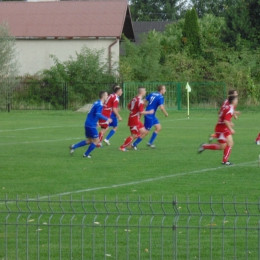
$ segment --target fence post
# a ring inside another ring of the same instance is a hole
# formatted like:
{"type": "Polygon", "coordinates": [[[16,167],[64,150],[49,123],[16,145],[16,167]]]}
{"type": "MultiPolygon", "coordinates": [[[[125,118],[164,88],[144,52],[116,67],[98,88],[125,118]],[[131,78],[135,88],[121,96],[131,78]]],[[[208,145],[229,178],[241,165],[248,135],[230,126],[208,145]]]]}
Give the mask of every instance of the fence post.
{"type": "Polygon", "coordinates": [[[181,83],[179,83],[181,82],[177,83],[177,109],[180,110],[181,110],[181,83]]]}
{"type": "Polygon", "coordinates": [[[126,103],[125,99],[126,91],[125,87],[125,83],[123,81],[123,107],[125,110],[126,104],[124,103],[126,103]]]}

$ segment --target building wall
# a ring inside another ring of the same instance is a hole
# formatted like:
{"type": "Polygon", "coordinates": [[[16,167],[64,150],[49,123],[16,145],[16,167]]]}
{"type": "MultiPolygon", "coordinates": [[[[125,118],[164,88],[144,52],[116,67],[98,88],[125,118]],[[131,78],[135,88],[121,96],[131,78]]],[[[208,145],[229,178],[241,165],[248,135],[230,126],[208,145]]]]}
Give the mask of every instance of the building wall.
{"type": "MultiPolygon", "coordinates": [[[[18,54],[18,59],[20,66],[19,73],[21,76],[28,73],[30,74],[34,74],[44,69],[48,69],[55,64],[49,56],[51,54],[55,55],[60,61],[64,61],[68,60],[70,56],[75,57],[75,53],[80,51],[84,45],[91,49],[104,49],[104,60],[108,58],[108,51],[109,45],[115,41],[115,39],[99,39],[91,40],[93,39],[83,40],[72,39],[70,40],[57,40],[53,39],[39,40],[30,39],[22,40],[18,39],[16,42],[16,47],[18,54]]],[[[119,61],[119,41],[111,47],[112,55],[112,63],[116,62],[117,64],[119,61]]]]}

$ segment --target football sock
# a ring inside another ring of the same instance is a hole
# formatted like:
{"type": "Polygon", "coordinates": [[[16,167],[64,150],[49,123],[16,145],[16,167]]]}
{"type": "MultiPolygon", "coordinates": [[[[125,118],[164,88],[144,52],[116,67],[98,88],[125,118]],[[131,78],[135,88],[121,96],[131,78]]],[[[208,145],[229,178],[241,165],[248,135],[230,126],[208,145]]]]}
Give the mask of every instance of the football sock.
{"type": "Polygon", "coordinates": [[[96,145],[93,143],[91,143],[89,147],[85,153],[86,157],[87,156],[96,148],[96,145]]]}
{"type": "Polygon", "coordinates": [[[149,144],[153,144],[153,143],[157,136],[157,133],[153,132],[153,133],[150,139],[149,144]]]}
{"type": "Polygon", "coordinates": [[[113,129],[109,132],[109,133],[106,138],[106,140],[108,140],[114,135],[116,131],[113,129]]]}
{"type": "Polygon", "coordinates": [[[103,138],[103,133],[99,132],[99,139],[101,143],[103,138]]]}
{"type": "Polygon", "coordinates": [[[133,140],[134,139],[130,136],[131,137],[126,138],[123,145],[120,147],[125,148],[131,144],[133,140]]]}
{"type": "Polygon", "coordinates": [[[132,144],[135,146],[137,146],[143,139],[139,137],[138,137],[134,143],[132,144]]]}
{"type": "Polygon", "coordinates": [[[76,149],[80,147],[85,146],[87,145],[86,140],[84,140],[80,142],[73,145],[72,146],[73,149],[76,149]]]}
{"type": "Polygon", "coordinates": [[[207,149],[212,150],[220,150],[220,145],[218,144],[205,144],[204,143],[203,148],[207,150],[207,149]]]}
{"type": "Polygon", "coordinates": [[[226,146],[225,150],[224,148],[224,152],[223,161],[224,163],[227,162],[231,153],[232,147],[228,146],[226,146]]]}

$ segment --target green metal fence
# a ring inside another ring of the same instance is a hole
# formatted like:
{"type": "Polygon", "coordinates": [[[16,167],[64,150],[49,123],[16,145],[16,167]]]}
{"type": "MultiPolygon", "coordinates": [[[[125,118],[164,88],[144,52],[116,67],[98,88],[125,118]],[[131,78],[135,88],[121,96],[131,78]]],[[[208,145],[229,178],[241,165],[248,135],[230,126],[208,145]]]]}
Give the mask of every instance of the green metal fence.
{"type": "MultiPolygon", "coordinates": [[[[132,98],[137,94],[137,90],[138,86],[145,86],[147,93],[153,92],[157,91],[157,85],[165,85],[167,90],[165,97],[165,106],[169,109],[181,110],[187,108],[187,92],[185,88],[187,83],[181,82],[127,82],[123,84],[123,107],[125,108],[132,98]]],[[[226,97],[226,83],[210,82],[189,82],[192,90],[190,93],[190,109],[218,109],[220,105],[226,97]]]]}
{"type": "Polygon", "coordinates": [[[167,201],[163,197],[159,200],[143,200],[141,197],[109,200],[87,199],[75,200],[71,197],[65,201],[61,196],[58,200],[40,198],[34,199],[21,199],[17,196],[14,200],[7,198],[0,200],[0,260],[57,259],[97,260],[102,259],[144,259],[167,260],[171,259],[178,260],[190,259],[211,260],[231,259],[242,260],[250,259],[255,260],[260,259],[260,200],[251,202],[246,199],[242,202],[235,199],[231,201],[220,200],[215,202],[211,197],[206,200],[199,198],[193,202],[188,199],[180,202],[177,197],[167,201]]]}

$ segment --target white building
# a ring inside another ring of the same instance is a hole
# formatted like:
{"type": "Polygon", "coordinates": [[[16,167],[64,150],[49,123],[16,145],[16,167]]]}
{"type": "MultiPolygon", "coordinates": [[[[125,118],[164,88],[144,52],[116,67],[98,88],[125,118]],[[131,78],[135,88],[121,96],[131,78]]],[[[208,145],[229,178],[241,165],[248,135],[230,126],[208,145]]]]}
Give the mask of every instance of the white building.
{"type": "Polygon", "coordinates": [[[104,58],[108,58],[109,63],[112,64],[119,61],[119,47],[121,35],[123,34],[130,39],[134,41],[134,37],[130,13],[127,1],[121,0],[104,1],[81,1],[47,2],[0,2],[0,23],[7,22],[10,30],[10,34],[16,37],[16,45],[18,53],[18,60],[20,63],[20,75],[28,74],[33,74],[41,70],[50,68],[53,64],[53,62],[49,55],[54,54],[60,61],[64,61],[68,60],[70,56],[75,56],[75,52],[79,52],[84,45],[92,49],[104,49],[104,58]]]}

